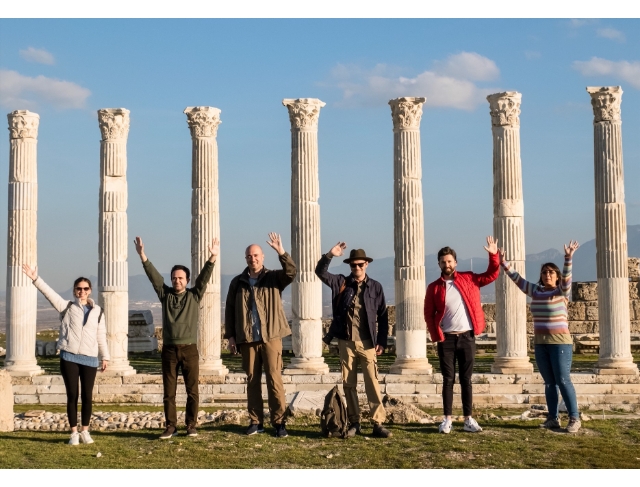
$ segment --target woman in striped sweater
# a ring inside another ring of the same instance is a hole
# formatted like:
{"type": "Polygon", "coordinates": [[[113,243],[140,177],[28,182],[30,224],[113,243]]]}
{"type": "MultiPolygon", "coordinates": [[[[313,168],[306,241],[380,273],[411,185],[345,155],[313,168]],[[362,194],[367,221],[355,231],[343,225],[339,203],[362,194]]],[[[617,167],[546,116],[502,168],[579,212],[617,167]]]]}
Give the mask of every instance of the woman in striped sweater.
{"type": "Polygon", "coordinates": [[[505,259],[504,250],[500,249],[500,261],[505,273],[513,280],[520,290],[532,298],[530,307],[534,322],[535,359],[545,384],[545,393],[549,415],[542,426],[546,428],[561,428],[558,413],[558,388],[563,398],[570,418],[567,427],[568,432],[577,432],[581,425],[575,389],[570,378],[573,345],[568,326],[567,305],[571,289],[572,255],[579,246],[576,241],[572,241],[564,247],[565,253],[563,273],[554,263],[546,263],[542,265],[537,285],[527,281],[516,272],[510,269],[510,265],[505,259]]]}

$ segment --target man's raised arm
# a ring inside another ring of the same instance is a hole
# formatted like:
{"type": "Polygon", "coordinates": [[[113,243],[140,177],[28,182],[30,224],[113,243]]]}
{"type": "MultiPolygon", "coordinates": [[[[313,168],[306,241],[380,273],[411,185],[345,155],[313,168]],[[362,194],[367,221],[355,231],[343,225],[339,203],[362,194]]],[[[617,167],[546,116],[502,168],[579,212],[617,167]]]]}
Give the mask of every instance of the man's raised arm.
{"type": "Polygon", "coordinates": [[[206,290],[207,284],[208,284],[212,274],[214,266],[220,251],[220,243],[218,238],[214,238],[208,248],[210,255],[209,259],[204,265],[196,280],[195,285],[192,289],[192,292],[196,295],[198,299],[201,299],[206,290]]]}
{"type": "Polygon", "coordinates": [[[156,293],[161,300],[165,294],[165,289],[164,279],[162,276],[148,259],[144,250],[144,244],[141,237],[137,236],[134,240],[136,251],[140,257],[144,270],[152,285],[156,293]]]}

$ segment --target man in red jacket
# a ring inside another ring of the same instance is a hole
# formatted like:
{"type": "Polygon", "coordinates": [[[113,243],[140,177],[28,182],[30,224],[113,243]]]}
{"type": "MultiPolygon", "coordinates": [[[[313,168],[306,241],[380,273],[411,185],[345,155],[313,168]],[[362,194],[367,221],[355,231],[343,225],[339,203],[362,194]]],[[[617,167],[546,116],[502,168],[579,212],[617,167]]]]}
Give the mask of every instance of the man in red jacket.
{"type": "Polygon", "coordinates": [[[457,360],[465,420],[463,431],[478,432],[483,430],[472,417],[472,377],[475,353],[475,336],[483,332],[485,325],[484,315],[481,304],[479,288],[489,284],[497,278],[499,273],[499,259],[497,242],[490,235],[484,248],[489,254],[489,264],[485,273],[456,272],[457,261],[455,251],[449,247],[442,248],[438,253],[438,264],[442,272],[441,277],[428,285],[425,298],[424,309],[425,320],[432,341],[436,342],[443,381],[443,397],[444,419],[439,428],[439,432],[449,434],[452,428],[452,418],[453,388],[455,376],[455,364],[457,360]]]}

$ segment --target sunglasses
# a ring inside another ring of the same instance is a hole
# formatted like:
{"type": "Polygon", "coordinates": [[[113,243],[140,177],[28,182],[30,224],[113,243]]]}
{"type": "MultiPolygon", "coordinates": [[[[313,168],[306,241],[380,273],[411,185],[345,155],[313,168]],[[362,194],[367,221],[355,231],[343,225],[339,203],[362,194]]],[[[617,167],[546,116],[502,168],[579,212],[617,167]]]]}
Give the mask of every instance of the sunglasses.
{"type": "Polygon", "coordinates": [[[351,263],[349,264],[351,268],[355,268],[357,267],[362,268],[364,267],[366,263],[351,263]]]}
{"type": "Polygon", "coordinates": [[[76,287],[75,290],[79,292],[79,291],[83,291],[87,292],[92,288],[88,287],[76,287]]]}

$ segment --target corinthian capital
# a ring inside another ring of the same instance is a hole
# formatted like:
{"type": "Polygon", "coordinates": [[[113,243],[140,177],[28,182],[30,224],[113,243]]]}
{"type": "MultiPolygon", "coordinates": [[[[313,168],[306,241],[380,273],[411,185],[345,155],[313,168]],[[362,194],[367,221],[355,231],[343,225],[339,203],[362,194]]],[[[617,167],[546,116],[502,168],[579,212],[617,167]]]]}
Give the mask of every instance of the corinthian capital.
{"type": "Polygon", "coordinates": [[[617,121],[621,121],[621,98],[623,91],[619,85],[612,87],[587,87],[586,89],[591,97],[591,102],[594,114],[594,122],[617,121]]]}
{"type": "Polygon", "coordinates": [[[130,121],[129,115],[130,111],[123,108],[110,108],[98,110],[99,127],[102,135],[102,140],[126,139],[128,136],[130,121]]]}
{"type": "Polygon", "coordinates": [[[300,98],[298,99],[283,99],[282,103],[288,110],[292,129],[293,128],[306,130],[317,129],[320,109],[327,104],[318,99],[312,98],[300,98]]]}
{"type": "Polygon", "coordinates": [[[391,107],[391,114],[393,122],[394,130],[402,130],[419,129],[422,113],[422,105],[426,102],[426,98],[422,97],[401,97],[391,100],[388,102],[391,107]]]}
{"type": "Polygon", "coordinates": [[[522,94],[515,91],[497,93],[486,96],[490,106],[490,113],[493,126],[507,126],[516,127],[520,125],[519,119],[522,94]]]}
{"type": "Polygon", "coordinates": [[[220,117],[221,110],[215,107],[201,106],[196,107],[188,107],[183,111],[187,116],[187,121],[192,137],[216,137],[218,127],[221,122],[220,117]]]}
{"type": "Polygon", "coordinates": [[[36,139],[38,134],[39,118],[38,114],[25,110],[15,110],[7,115],[11,140],[12,139],[32,138],[36,139]]]}

